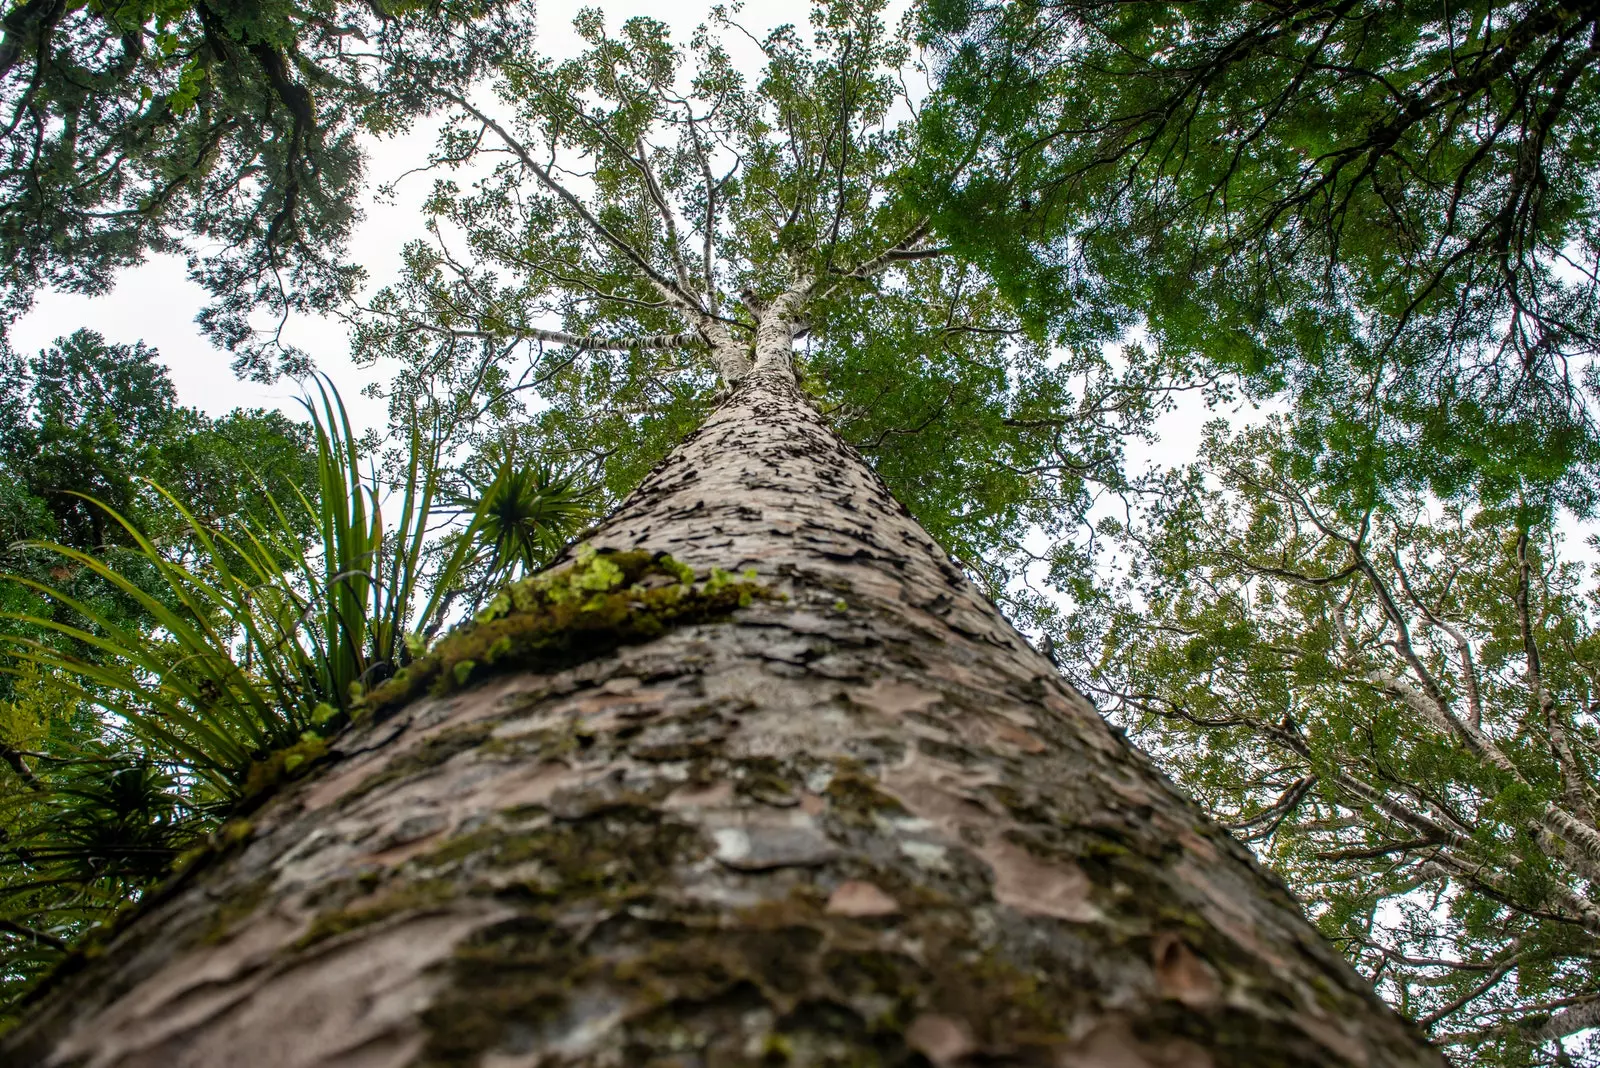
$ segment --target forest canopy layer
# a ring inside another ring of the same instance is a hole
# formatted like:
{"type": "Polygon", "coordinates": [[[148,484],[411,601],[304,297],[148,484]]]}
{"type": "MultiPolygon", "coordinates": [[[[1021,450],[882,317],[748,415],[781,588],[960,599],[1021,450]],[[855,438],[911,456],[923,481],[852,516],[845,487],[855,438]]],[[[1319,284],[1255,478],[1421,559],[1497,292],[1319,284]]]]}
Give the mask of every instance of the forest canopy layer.
{"type": "Polygon", "coordinates": [[[660,20],[581,12],[574,55],[540,54],[530,4],[75,5],[29,0],[6,13],[0,51],[0,262],[9,317],[45,286],[98,294],[149,254],[180,251],[213,299],[198,321],[245,375],[306,375],[315,359],[280,342],[286,315],[331,314],[348,321],[357,364],[383,368],[388,427],[357,435],[327,385],[303,378],[312,424],[245,410],[215,420],[181,407],[153,351],[80,330],[31,359],[5,351],[0,436],[5,678],[0,679],[0,930],[11,997],[168,870],[176,857],[256,793],[315,764],[377,686],[604,514],[751,375],[790,380],[1007,616],[1300,894],[1320,927],[1381,992],[1462,1058],[1481,1065],[1600,1063],[1589,1029],[1600,1020],[1598,589],[1562,533],[1600,505],[1597,175],[1600,7],[1492,3],[1426,10],[1383,4],[926,3],[895,24],[876,0],[830,0],[800,25],[760,28],[719,6],[686,38],[660,20]],[[442,132],[405,181],[429,189],[413,239],[381,288],[351,254],[368,145],[425,117],[442,132]],[[1217,416],[1195,455],[1134,467],[1178,407],[1217,416]]]}

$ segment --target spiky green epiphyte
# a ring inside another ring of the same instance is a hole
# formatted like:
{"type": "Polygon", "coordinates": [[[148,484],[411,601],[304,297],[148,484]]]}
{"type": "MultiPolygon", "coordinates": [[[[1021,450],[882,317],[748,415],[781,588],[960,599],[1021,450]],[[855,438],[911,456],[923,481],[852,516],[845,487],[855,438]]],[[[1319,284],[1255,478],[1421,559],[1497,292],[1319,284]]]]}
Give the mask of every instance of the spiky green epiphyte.
{"type": "Polygon", "coordinates": [[[485,457],[489,475],[473,487],[474,493],[458,499],[475,517],[474,539],[488,554],[484,581],[492,585],[535,570],[552,557],[578,529],[594,518],[593,493],[576,472],[560,470],[546,460],[521,461],[510,447],[491,448],[485,457]]]}
{"type": "Polygon", "coordinates": [[[23,634],[10,636],[18,655],[60,675],[77,699],[110,713],[131,743],[177,762],[223,796],[238,796],[254,762],[297,744],[306,731],[325,732],[337,728],[365,688],[403,667],[411,655],[406,636],[416,623],[437,613],[472,546],[465,541],[430,575],[423,571],[424,538],[437,495],[437,463],[415,431],[394,523],[386,519],[379,485],[362,477],[353,434],[337,392],[324,388],[311,411],[318,480],[314,493],[296,488],[288,502],[264,491],[266,519],[213,526],[192,513],[173,495],[160,491],[184,521],[196,552],[175,561],[131,519],[98,502],[92,502],[131,545],[147,574],[139,577],[79,549],[52,543],[36,547],[94,575],[138,607],[142,620],[119,619],[47,581],[20,575],[11,580],[88,621],[83,626],[36,614],[12,613],[6,618],[83,645],[96,653],[87,657],[23,634]],[[309,549],[300,531],[314,531],[309,549]]]}

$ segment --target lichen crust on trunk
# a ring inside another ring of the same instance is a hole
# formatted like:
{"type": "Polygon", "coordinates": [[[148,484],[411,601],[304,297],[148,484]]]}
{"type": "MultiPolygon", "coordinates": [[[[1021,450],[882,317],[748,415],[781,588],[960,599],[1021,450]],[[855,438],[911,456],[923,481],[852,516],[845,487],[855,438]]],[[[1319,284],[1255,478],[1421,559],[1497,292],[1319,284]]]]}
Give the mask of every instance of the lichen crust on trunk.
{"type": "Polygon", "coordinates": [[[1443,1063],[1314,932],[1281,884],[1175,791],[1012,629],[788,383],[755,375],[588,540],[598,551],[665,553],[703,580],[752,568],[765,595],[560,666],[493,676],[457,692],[411,698],[335,739],[327,763],[253,813],[248,839],[171,891],[44,1000],[0,1049],[8,1066],[467,1066],[1034,1063],[1058,1066],[1439,1065],[1443,1063]]]}

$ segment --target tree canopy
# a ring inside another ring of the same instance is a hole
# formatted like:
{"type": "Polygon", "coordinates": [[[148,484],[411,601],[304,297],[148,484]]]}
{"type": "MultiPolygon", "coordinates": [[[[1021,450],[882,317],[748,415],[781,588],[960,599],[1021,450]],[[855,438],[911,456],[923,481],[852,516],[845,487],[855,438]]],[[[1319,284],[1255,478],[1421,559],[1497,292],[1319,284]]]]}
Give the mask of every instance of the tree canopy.
{"type": "Polygon", "coordinates": [[[1016,300],[1042,318],[1068,324],[1115,314],[1145,322],[1158,344],[1245,371],[1263,393],[1289,385],[1297,406],[1297,444],[1333,470],[1367,468],[1450,495],[1471,486],[1499,501],[1538,491],[1583,510],[1595,504],[1597,304],[1596,184],[1600,12],[1588,5],[1489,3],[1421,6],[1363,2],[1157,4],[1075,0],[997,4],[950,0],[927,5],[924,32],[943,57],[943,97],[924,114],[924,188],[943,235],[993,268],[1016,300]],[[948,198],[952,161],[963,162],[948,198]]]}
{"type": "Polygon", "coordinates": [[[1600,838],[1595,819],[1600,762],[1600,643],[1595,582],[1562,556],[1555,526],[1536,511],[1439,504],[1420,491],[1376,505],[1318,482],[1281,421],[1239,431],[1214,423],[1197,462],[1168,474],[1157,507],[1127,535],[1135,583],[1106,625],[1102,658],[1085,683],[1184,786],[1290,881],[1330,937],[1396,1005],[1473,1064],[1521,1065],[1596,1056],[1593,1040],[1580,1037],[1597,1018],[1595,946],[1600,924],[1592,890],[1600,873],[1600,838]]]}
{"type": "Polygon", "coordinates": [[[41,286],[98,294],[110,288],[118,271],[156,252],[181,253],[214,300],[199,319],[211,339],[237,354],[236,368],[261,376],[310,367],[306,355],[281,345],[275,328],[257,335],[249,315],[260,308],[278,323],[288,312],[326,309],[349,297],[362,272],[346,256],[346,241],[356,220],[363,156],[358,133],[393,133],[435,105],[434,88],[469,85],[495,50],[520,50],[532,31],[532,9],[502,0],[442,0],[438,3],[269,0],[141,0],[131,3],[26,0],[7,6],[0,51],[0,323],[25,310],[41,286]]]}
{"type": "Polygon", "coordinates": [[[468,188],[441,176],[429,201],[431,237],[408,246],[402,280],[373,297],[353,337],[358,354],[399,358],[408,369],[393,388],[403,414],[414,404],[446,406],[464,435],[479,420],[481,446],[509,421],[529,424],[548,455],[565,464],[592,464],[613,500],[700,419],[721,390],[760,363],[763,346],[784,353],[821,408],[949,550],[1024,617],[1051,611],[1013,581],[1058,562],[1027,539],[1033,531],[1061,531],[1083,520],[1090,480],[1116,481],[1123,442],[1145,430],[1171,384],[1145,362],[1130,371],[1095,344],[1059,349],[1032,335],[986,271],[932,238],[930,219],[899,193],[897,180],[915,153],[916,69],[902,37],[883,25],[877,3],[838,0],[815,9],[809,34],[789,25],[755,39],[762,67],[751,75],[735,64],[720,35],[746,33],[722,8],[683,48],[659,21],[635,17],[614,31],[595,10],[576,20],[585,50],[565,61],[525,54],[496,61],[495,98],[458,96],[433,162],[442,169],[477,162],[485,171],[468,188]]]}

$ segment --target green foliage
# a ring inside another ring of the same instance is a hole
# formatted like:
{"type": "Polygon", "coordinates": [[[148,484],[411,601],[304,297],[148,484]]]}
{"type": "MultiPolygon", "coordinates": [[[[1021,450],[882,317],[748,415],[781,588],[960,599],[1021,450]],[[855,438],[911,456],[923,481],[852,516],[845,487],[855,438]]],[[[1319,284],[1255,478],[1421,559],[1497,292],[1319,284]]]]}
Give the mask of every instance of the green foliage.
{"type": "MultiPolygon", "coordinates": [[[[5,584],[8,656],[13,684],[0,708],[0,865],[1,1013],[78,938],[137,897],[239,802],[309,770],[366,694],[428,651],[421,628],[438,629],[470,563],[486,556],[497,571],[513,546],[523,564],[540,563],[587,519],[576,482],[536,472],[531,481],[503,461],[465,528],[439,546],[428,543],[441,492],[440,437],[411,428],[399,482],[389,497],[375,474],[363,478],[357,444],[337,392],[319,385],[317,401],[309,401],[312,484],[279,494],[257,477],[250,505],[201,513],[159,486],[147,491],[122,467],[105,481],[148,517],[177,516],[160,542],[127,515],[78,491],[59,490],[74,514],[95,515],[116,555],[100,544],[29,543],[22,558],[55,561],[39,574],[12,574],[5,584]],[[523,494],[516,507],[489,513],[506,485],[523,494]]],[[[182,456],[192,500],[217,506],[249,491],[237,485],[252,460],[277,461],[282,446],[237,414],[142,456],[182,456]],[[225,463],[237,463],[225,493],[211,481],[225,463]]],[[[82,432],[56,435],[75,441],[110,425],[104,408],[37,423],[82,432]]],[[[162,397],[160,370],[138,349],[128,376],[162,397]]]]}
{"type": "Polygon", "coordinates": [[[60,676],[24,663],[8,698],[0,699],[0,753],[7,765],[0,773],[0,1003],[0,1025],[4,1024],[29,984],[60,961],[69,943],[106,921],[161,875],[207,823],[171,768],[102,736],[95,713],[78,702],[75,691],[60,676]]]}
{"type": "MultiPolygon", "coordinates": [[[[242,471],[253,471],[272,497],[287,498],[316,474],[312,444],[306,429],[273,412],[236,411],[216,421],[179,405],[154,351],[139,345],[113,345],[90,331],[80,331],[28,361],[7,355],[0,378],[0,570],[48,583],[125,625],[143,627],[143,608],[85,567],[28,546],[31,541],[56,541],[111,563],[152,593],[162,588],[144,557],[107,513],[89,503],[86,496],[102,501],[131,519],[169,559],[182,560],[199,550],[182,515],[144,479],[163,483],[204,523],[267,521],[271,510],[242,471]]],[[[60,602],[48,604],[21,583],[0,583],[0,610],[50,615],[56,622],[90,625],[60,602]]],[[[46,631],[23,627],[18,632],[46,638],[46,631]]],[[[80,655],[94,657],[92,649],[68,643],[80,655]]],[[[0,675],[0,697],[7,693],[8,681],[0,675]]],[[[309,533],[310,524],[302,521],[298,532],[309,533]]]]}
{"type": "Polygon", "coordinates": [[[487,476],[472,486],[472,493],[459,499],[475,518],[470,535],[488,553],[483,581],[491,588],[538,569],[560,550],[573,533],[598,516],[592,506],[592,493],[576,473],[557,471],[547,460],[521,461],[510,443],[503,442],[478,459],[487,476]]]}
{"type": "Polygon", "coordinates": [[[423,600],[423,543],[438,491],[436,463],[415,433],[394,523],[385,524],[380,486],[362,480],[355,441],[338,394],[321,390],[320,405],[306,404],[312,416],[318,479],[315,498],[300,492],[286,504],[262,490],[271,518],[211,528],[169,494],[165,495],[186,522],[200,559],[194,564],[171,561],[132,521],[95,501],[141,555],[160,583],[161,596],[146,592],[141,581],[76,548],[56,543],[41,546],[70,564],[86,569],[139,606],[144,618],[134,625],[121,621],[51,584],[19,575],[14,580],[89,620],[90,629],[32,614],[11,617],[99,651],[93,660],[32,639],[19,639],[25,658],[61,675],[79,699],[112,711],[140,746],[182,765],[220,797],[237,797],[254,763],[295,744],[306,730],[337,727],[364,690],[402,667],[411,658],[406,638],[412,619],[432,619],[472,546],[464,538],[434,578],[432,595],[423,600]],[[309,520],[317,551],[304,552],[300,532],[309,520]]]}
{"type": "Polygon", "coordinates": [[[952,245],[983,263],[1031,319],[1074,338],[1119,330],[1142,319],[1160,348],[1240,371],[1261,394],[1289,389],[1298,444],[1327,482],[1402,481],[1448,496],[1472,486],[1495,503],[1546,494],[1582,511],[1595,505],[1600,438],[1591,410],[1600,353],[1600,231],[1596,230],[1599,92],[1593,52],[1600,16],[1591,7],[1485,2],[1450,5],[1298,2],[1161,4],[1066,0],[1035,3],[952,0],[924,8],[923,32],[940,56],[941,89],[923,110],[915,187],[952,245]]]}
{"type": "Polygon", "coordinates": [[[1442,504],[1418,492],[1356,492],[1320,483],[1283,422],[1233,433],[1214,423],[1195,467],[1171,473],[1151,512],[1126,532],[1134,579],[1106,629],[1103,656],[1086,685],[1179,782],[1289,880],[1323,930],[1393,1002],[1474,1065],[1568,1064],[1600,1055],[1583,1031],[1594,1024],[1600,923],[1592,892],[1600,873],[1596,812],[1600,810],[1600,637],[1597,590],[1576,565],[1561,562],[1551,521],[1536,511],[1442,504]]]}
{"type": "Polygon", "coordinates": [[[354,222],[363,162],[357,134],[396,132],[437,104],[437,89],[470,85],[492,54],[520,51],[532,33],[532,6],[506,0],[376,3],[321,0],[139,0],[129,3],[23,0],[6,5],[0,42],[0,119],[6,130],[0,161],[0,320],[8,323],[45,286],[96,294],[109,288],[119,267],[140,263],[148,253],[187,253],[194,278],[215,298],[200,320],[211,338],[237,353],[236,367],[263,376],[309,366],[305,355],[254,332],[247,316],[264,305],[277,321],[285,311],[326,308],[354,292],[362,272],[345,260],[345,244],[354,222]]]}
{"type": "Polygon", "coordinates": [[[433,157],[440,170],[476,161],[493,173],[468,185],[441,176],[429,201],[431,238],[407,246],[401,279],[375,296],[357,328],[355,349],[369,359],[389,356],[404,368],[389,391],[399,425],[413,407],[436,410],[478,452],[523,426],[557,470],[581,471],[601,489],[600,507],[617,500],[698,423],[749,361],[764,323],[802,334],[792,356],[800,382],[844,437],[866,453],[906,505],[1018,618],[1035,622],[1051,614],[1050,602],[1022,588],[1050,567],[1028,548],[1039,527],[1061,536],[1083,521],[1098,486],[1120,486],[1123,443],[1147,430],[1191,369],[1157,351],[1132,361],[1093,344],[1062,349],[1032,333],[986,271],[928,240],[928,221],[899,192],[899,178],[914,159],[910,53],[904,37],[885,26],[875,0],[832,0],[813,9],[809,27],[784,26],[755,38],[761,69],[741,70],[720,38],[744,31],[722,7],[682,45],[658,21],[637,17],[614,29],[594,10],[576,20],[583,51],[563,61],[528,53],[497,64],[497,108],[461,99],[433,157]]]}

